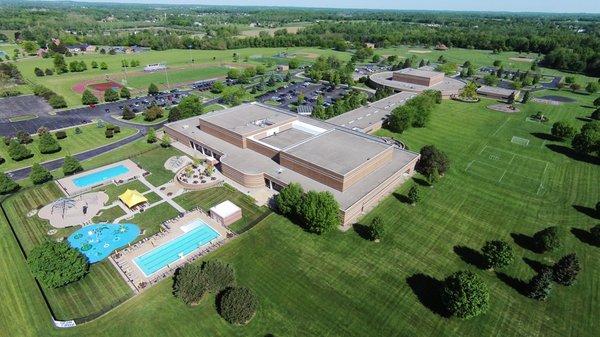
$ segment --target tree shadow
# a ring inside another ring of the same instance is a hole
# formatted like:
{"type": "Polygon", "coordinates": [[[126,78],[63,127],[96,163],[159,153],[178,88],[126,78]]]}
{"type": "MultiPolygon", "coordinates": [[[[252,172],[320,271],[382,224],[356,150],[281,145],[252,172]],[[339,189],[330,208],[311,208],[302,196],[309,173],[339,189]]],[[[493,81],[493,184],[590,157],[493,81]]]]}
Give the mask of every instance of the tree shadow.
{"type": "Polygon", "coordinates": [[[571,233],[578,239],[582,242],[592,246],[600,246],[599,244],[594,241],[589,231],[574,227],[571,228],[571,233]]]}
{"type": "Polygon", "coordinates": [[[540,249],[537,246],[533,237],[524,234],[518,233],[512,233],[510,234],[515,244],[516,244],[523,248],[531,251],[535,253],[541,253],[540,249]]]}
{"type": "Polygon", "coordinates": [[[529,283],[519,279],[511,276],[505,273],[501,272],[495,272],[495,273],[499,280],[506,284],[507,285],[512,288],[520,294],[524,296],[527,296],[529,291],[529,283]]]}
{"type": "Polygon", "coordinates": [[[584,122],[591,122],[592,120],[592,118],[588,117],[576,117],[576,119],[584,122]]]}
{"type": "Polygon", "coordinates": [[[421,178],[413,177],[412,180],[417,184],[423,187],[429,187],[432,185],[425,180],[421,178]]]}
{"type": "Polygon", "coordinates": [[[366,240],[370,240],[368,233],[368,229],[369,227],[365,225],[358,223],[356,223],[352,225],[354,231],[362,238],[366,240]]]}
{"type": "Polygon", "coordinates": [[[552,144],[546,144],[546,147],[552,151],[557,153],[562,154],[570,158],[575,160],[597,165],[600,164],[600,159],[589,155],[579,153],[568,147],[562,145],[552,144]]]}
{"type": "Polygon", "coordinates": [[[542,272],[543,270],[551,268],[552,267],[541,262],[527,258],[528,257],[523,257],[523,261],[538,274],[542,272]]]}
{"type": "Polygon", "coordinates": [[[537,132],[532,132],[531,135],[537,138],[548,141],[557,141],[558,139],[552,135],[547,133],[537,132]]]}
{"type": "Polygon", "coordinates": [[[432,277],[421,273],[417,273],[410,276],[405,280],[422,305],[429,309],[434,313],[446,318],[450,316],[444,308],[441,298],[441,291],[443,286],[443,282],[432,277]]]}
{"type": "Polygon", "coordinates": [[[480,269],[486,269],[486,265],[485,260],[482,254],[478,251],[469,247],[465,246],[454,246],[453,249],[456,254],[465,262],[470,264],[480,269]]]}
{"type": "Polygon", "coordinates": [[[401,202],[406,204],[410,204],[410,201],[408,197],[402,194],[395,192],[394,191],[393,195],[397,200],[401,202]]]}
{"type": "Polygon", "coordinates": [[[572,205],[573,208],[579,212],[584,214],[595,219],[600,219],[600,215],[598,214],[594,208],[578,205],[572,205]]]}

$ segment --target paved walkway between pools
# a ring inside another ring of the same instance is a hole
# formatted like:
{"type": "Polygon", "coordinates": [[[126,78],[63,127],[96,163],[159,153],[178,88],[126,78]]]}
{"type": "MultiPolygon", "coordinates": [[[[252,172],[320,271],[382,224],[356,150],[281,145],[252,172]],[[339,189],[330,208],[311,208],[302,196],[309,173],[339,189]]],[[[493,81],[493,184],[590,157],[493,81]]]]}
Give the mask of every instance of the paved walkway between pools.
{"type": "Polygon", "coordinates": [[[143,176],[139,178],[138,179],[138,180],[148,187],[150,191],[154,192],[155,193],[161,197],[164,201],[168,203],[181,213],[185,213],[187,211],[174,201],[172,199],[176,194],[169,196],[165,195],[160,189],[159,187],[156,187],[149,182],[143,176]]]}

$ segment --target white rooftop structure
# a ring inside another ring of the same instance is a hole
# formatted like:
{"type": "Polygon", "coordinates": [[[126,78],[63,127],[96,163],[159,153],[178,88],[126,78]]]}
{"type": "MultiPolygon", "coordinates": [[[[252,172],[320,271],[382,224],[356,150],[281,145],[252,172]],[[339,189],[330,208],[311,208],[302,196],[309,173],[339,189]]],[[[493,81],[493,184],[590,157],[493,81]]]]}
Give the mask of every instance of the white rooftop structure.
{"type": "Polygon", "coordinates": [[[239,212],[241,212],[241,208],[236,205],[230,201],[228,200],[227,200],[215,206],[210,209],[210,212],[217,215],[222,218],[226,218],[239,212]]]}

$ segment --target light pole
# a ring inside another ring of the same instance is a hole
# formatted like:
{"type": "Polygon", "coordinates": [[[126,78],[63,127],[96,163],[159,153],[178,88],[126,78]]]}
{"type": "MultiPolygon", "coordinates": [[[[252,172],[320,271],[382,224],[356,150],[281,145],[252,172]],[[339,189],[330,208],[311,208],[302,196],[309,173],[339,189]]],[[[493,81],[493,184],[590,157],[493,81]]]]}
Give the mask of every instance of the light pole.
{"type": "Polygon", "coordinates": [[[188,45],[188,48],[190,60],[191,63],[194,63],[194,59],[193,61],[191,50],[192,50],[192,45],[190,45],[192,44],[188,45]]]}
{"type": "Polygon", "coordinates": [[[165,63],[164,62],[165,76],[167,84],[167,87],[169,91],[171,90],[170,87],[170,85],[168,77],[167,64],[165,63]]]}

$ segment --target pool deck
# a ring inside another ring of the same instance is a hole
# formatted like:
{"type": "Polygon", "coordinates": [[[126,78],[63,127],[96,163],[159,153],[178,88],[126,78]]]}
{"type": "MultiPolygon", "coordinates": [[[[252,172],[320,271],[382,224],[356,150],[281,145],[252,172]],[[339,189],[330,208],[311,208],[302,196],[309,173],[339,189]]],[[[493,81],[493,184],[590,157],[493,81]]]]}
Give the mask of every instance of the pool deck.
{"type": "Polygon", "coordinates": [[[172,275],[177,268],[206,254],[214,250],[229,241],[235,235],[225,227],[220,225],[201,210],[195,210],[185,213],[182,217],[167,221],[162,231],[114,253],[110,256],[110,260],[134,291],[138,293],[163,279],[172,275]],[[192,222],[199,218],[219,233],[219,237],[201,247],[179,260],[158,271],[149,277],[145,275],[133,260],[137,257],[146,253],[163,244],[167,243],[184,234],[182,227],[192,222]]]}
{"type": "Polygon", "coordinates": [[[128,159],[91,170],[85,171],[75,175],[66,177],[58,180],[56,182],[61,189],[69,196],[74,196],[91,190],[98,187],[122,181],[124,183],[142,176],[147,172],[141,168],[131,160],[128,159]],[[127,167],[129,171],[119,175],[112,179],[96,184],[89,185],[84,187],[75,186],[74,180],[81,177],[115,167],[120,166],[121,165],[127,167]]]}

